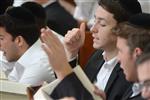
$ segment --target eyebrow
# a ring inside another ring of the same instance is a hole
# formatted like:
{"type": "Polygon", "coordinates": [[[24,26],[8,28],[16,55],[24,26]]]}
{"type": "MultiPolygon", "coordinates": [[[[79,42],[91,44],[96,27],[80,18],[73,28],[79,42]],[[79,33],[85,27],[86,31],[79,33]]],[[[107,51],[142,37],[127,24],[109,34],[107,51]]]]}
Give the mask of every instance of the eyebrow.
{"type": "Polygon", "coordinates": [[[104,18],[100,17],[96,17],[96,15],[94,15],[95,20],[96,19],[105,21],[107,23],[109,22],[104,18]]]}
{"type": "Polygon", "coordinates": [[[150,79],[148,79],[146,80],[142,81],[145,83],[150,82],[150,79]]]}

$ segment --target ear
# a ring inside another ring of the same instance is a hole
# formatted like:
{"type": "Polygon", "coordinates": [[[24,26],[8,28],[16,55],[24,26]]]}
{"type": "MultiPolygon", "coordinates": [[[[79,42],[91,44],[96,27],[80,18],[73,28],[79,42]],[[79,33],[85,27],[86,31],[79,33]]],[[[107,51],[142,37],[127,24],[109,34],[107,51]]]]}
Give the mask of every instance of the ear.
{"type": "Polygon", "coordinates": [[[136,55],[134,55],[136,58],[142,54],[142,50],[139,48],[135,48],[134,53],[136,55]]]}
{"type": "Polygon", "coordinates": [[[25,42],[23,37],[21,36],[17,36],[15,39],[15,43],[20,47],[24,45],[24,41],[25,42]]]}

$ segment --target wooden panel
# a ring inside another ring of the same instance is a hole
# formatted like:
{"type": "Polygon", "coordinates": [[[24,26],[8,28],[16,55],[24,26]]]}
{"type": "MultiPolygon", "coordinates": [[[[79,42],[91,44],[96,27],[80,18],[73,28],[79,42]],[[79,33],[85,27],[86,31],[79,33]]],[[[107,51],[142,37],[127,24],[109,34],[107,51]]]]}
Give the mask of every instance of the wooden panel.
{"type": "Polygon", "coordinates": [[[26,88],[30,85],[24,84],[19,83],[6,80],[2,80],[1,78],[0,83],[1,87],[0,88],[0,100],[28,100],[26,90],[26,88]]]}
{"type": "Polygon", "coordinates": [[[76,5],[74,1],[75,0],[63,0],[69,3],[74,6],[76,5]]]}
{"type": "Polygon", "coordinates": [[[87,62],[90,56],[93,52],[94,50],[93,45],[93,41],[92,34],[90,32],[86,32],[85,42],[83,46],[80,50],[79,53],[79,63],[81,66],[83,68],[87,62]]]}
{"type": "Polygon", "coordinates": [[[34,95],[38,90],[41,86],[33,86],[35,87],[31,86],[29,87],[27,87],[27,92],[28,100],[34,100],[33,95],[34,97],[34,95]]]}

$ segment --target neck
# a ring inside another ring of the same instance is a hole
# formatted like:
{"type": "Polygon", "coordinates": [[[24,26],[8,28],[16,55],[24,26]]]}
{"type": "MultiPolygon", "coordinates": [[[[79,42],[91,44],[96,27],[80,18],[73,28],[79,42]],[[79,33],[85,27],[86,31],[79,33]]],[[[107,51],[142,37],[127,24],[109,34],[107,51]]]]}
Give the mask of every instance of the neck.
{"type": "Polygon", "coordinates": [[[29,45],[25,45],[21,47],[19,51],[21,51],[19,53],[20,57],[29,49],[29,45]]]}
{"type": "Polygon", "coordinates": [[[104,50],[105,52],[105,58],[103,58],[107,61],[108,61],[117,56],[118,51],[115,47],[114,49],[108,50],[104,50]]]}

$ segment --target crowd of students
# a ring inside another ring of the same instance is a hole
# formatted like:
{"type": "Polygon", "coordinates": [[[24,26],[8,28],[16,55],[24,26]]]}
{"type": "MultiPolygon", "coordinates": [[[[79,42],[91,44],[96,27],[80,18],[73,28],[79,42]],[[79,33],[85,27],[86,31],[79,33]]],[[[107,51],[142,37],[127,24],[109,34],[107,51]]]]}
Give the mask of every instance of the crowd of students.
{"type": "MultiPolygon", "coordinates": [[[[0,49],[3,53],[5,61],[1,60],[0,62],[2,66],[0,67],[7,74],[8,80],[18,82],[24,84],[30,84],[33,86],[39,86],[46,80],[49,84],[56,79],[60,81],[49,96],[51,98],[55,100],[59,99],[66,100],[94,100],[93,95],[86,89],[81,81],[73,70],[76,68],[76,63],[79,50],[83,46],[85,38],[86,24],[82,22],[79,28],[76,28],[78,22],[70,15],[65,14],[66,17],[61,14],[59,19],[55,16],[60,13],[55,14],[57,7],[49,6],[52,11],[48,11],[42,7],[39,0],[32,2],[26,2],[18,7],[8,7],[4,13],[0,15],[0,49]],[[66,30],[64,31],[57,31],[58,27],[66,30]],[[13,62],[12,67],[6,66],[13,62]],[[53,23],[49,23],[50,17],[51,19],[53,23]],[[66,21],[62,19],[61,18],[67,18],[66,21]],[[52,29],[51,25],[56,27],[52,29]],[[57,33],[63,33],[63,36],[57,33]],[[68,29],[64,28],[68,26],[68,29]],[[55,22],[58,26],[54,24],[55,22]]],[[[150,100],[150,67],[149,63],[150,59],[150,13],[143,13],[139,0],[99,0],[94,15],[95,19],[91,29],[93,40],[93,46],[96,50],[91,56],[83,70],[89,79],[95,86],[95,91],[90,90],[96,95],[100,97],[104,100],[150,100]]],[[[56,1],[46,0],[56,6],[56,1]]],[[[63,11],[58,10],[63,13],[65,9],[64,8],[63,11]]],[[[59,6],[58,8],[62,10],[59,6]]]]}

